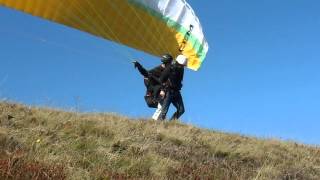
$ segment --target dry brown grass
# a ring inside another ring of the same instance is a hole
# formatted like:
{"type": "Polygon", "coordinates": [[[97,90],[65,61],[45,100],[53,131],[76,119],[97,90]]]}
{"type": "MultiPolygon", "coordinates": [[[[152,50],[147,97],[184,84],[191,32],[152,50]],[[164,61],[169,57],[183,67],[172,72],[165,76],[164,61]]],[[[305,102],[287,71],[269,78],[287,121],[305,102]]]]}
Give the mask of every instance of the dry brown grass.
{"type": "Polygon", "coordinates": [[[156,122],[145,119],[134,120],[113,114],[85,114],[70,112],[66,112],[45,108],[29,107],[17,104],[2,102],[0,106],[0,179],[223,179],[282,179],[286,180],[295,179],[320,179],[320,149],[292,142],[283,142],[272,139],[268,140],[218,132],[201,129],[178,122],[156,122]]]}

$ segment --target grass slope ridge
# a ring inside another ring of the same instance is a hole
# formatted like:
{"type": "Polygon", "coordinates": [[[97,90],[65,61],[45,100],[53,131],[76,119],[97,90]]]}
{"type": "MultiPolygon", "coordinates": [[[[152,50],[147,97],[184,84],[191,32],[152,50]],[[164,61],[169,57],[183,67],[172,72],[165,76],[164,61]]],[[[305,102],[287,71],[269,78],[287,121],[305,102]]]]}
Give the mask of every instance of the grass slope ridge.
{"type": "Polygon", "coordinates": [[[45,108],[28,107],[23,105],[1,102],[0,107],[0,179],[135,179],[139,178],[146,179],[289,179],[320,179],[320,148],[307,146],[290,142],[281,142],[277,140],[264,140],[232,134],[229,134],[201,129],[178,122],[157,122],[143,119],[135,120],[111,114],[85,114],[61,111],[45,108]]]}

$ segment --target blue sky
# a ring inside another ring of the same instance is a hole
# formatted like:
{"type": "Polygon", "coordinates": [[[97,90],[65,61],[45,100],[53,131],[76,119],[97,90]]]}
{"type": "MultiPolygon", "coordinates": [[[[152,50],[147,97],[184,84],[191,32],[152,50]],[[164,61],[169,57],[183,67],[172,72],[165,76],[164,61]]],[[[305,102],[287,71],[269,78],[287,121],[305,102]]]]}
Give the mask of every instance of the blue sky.
{"type": "MultiPolygon", "coordinates": [[[[218,1],[214,0],[210,1],[188,0],[200,19],[210,48],[206,59],[198,73],[187,69],[185,76],[183,91],[186,112],[182,117],[182,121],[201,127],[217,130],[267,138],[277,138],[311,144],[320,144],[320,48],[320,2],[315,0],[284,0],[280,1],[272,0],[255,1],[251,0],[240,1],[230,0],[218,1]]],[[[147,108],[143,100],[144,88],[141,77],[131,64],[124,52],[130,53],[149,69],[159,63],[158,58],[92,36],[85,33],[4,8],[0,6],[0,97],[21,103],[92,112],[114,112],[133,117],[150,117],[154,110],[147,108]]]]}

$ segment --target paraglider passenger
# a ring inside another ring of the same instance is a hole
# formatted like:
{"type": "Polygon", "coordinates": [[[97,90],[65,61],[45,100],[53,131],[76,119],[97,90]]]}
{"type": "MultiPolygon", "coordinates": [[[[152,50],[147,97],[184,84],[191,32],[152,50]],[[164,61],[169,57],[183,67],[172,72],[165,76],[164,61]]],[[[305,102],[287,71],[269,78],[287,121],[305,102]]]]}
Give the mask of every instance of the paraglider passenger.
{"type": "Polygon", "coordinates": [[[170,66],[173,60],[173,57],[169,54],[163,54],[161,58],[161,64],[150,70],[149,71],[144,68],[138,61],[133,61],[134,67],[137,68],[141,75],[143,75],[144,79],[144,83],[147,89],[146,91],[145,100],[148,106],[152,108],[157,108],[157,109],[152,118],[155,120],[158,120],[160,113],[161,109],[161,105],[159,103],[161,97],[159,97],[160,91],[162,87],[161,83],[158,83],[160,82],[155,80],[155,79],[159,79],[162,73],[166,68],[170,66]]]}

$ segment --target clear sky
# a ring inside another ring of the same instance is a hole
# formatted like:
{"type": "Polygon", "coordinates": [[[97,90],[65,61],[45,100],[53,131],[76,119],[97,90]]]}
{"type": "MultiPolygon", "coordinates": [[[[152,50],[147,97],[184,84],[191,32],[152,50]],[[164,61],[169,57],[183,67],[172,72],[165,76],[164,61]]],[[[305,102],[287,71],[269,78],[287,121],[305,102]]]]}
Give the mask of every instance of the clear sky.
{"type": "MultiPolygon", "coordinates": [[[[320,0],[246,0],[242,1],[230,0],[189,0],[200,20],[210,47],[208,54],[200,70],[196,72],[190,70],[186,71],[182,93],[184,98],[186,112],[182,117],[182,121],[201,127],[222,131],[267,138],[276,138],[320,145],[320,15],[319,11],[320,0]]],[[[48,106],[57,108],[76,109],[85,112],[114,112],[133,117],[151,117],[153,110],[146,107],[143,98],[145,90],[141,76],[132,66],[124,52],[129,52],[149,69],[159,63],[158,58],[94,37],[85,33],[18,12],[0,7],[0,98],[32,105],[48,106]]]]}

